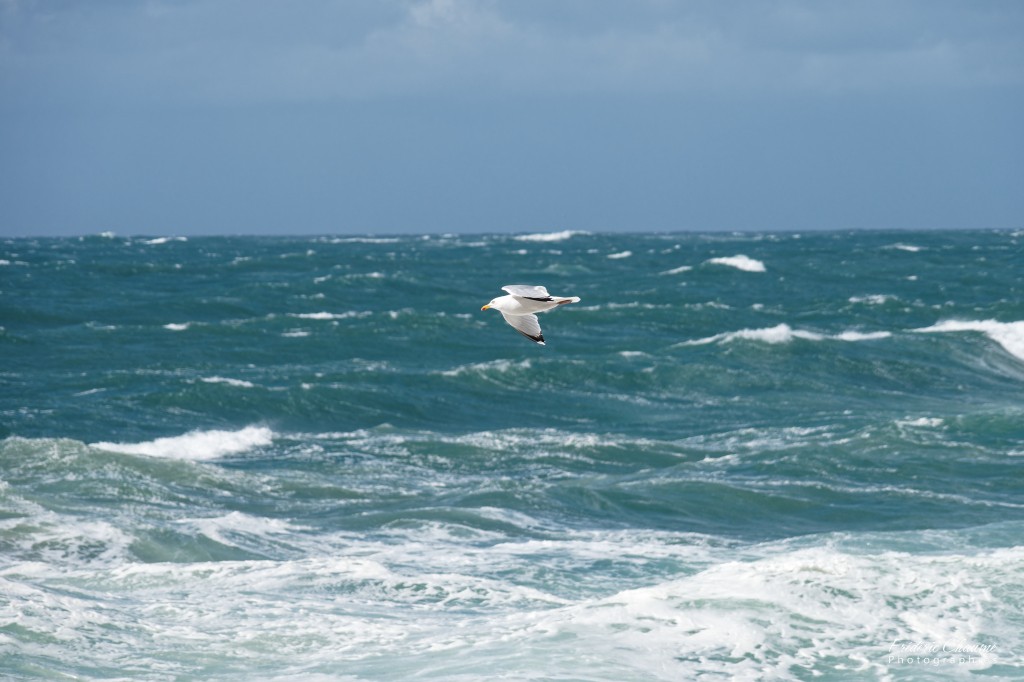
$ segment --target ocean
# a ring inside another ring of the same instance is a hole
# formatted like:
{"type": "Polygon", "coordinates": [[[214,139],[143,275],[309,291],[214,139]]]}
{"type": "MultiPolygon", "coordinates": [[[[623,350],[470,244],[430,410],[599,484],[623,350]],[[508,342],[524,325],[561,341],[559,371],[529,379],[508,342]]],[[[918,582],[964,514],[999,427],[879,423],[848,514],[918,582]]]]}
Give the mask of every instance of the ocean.
{"type": "Polygon", "coordinates": [[[259,237],[97,236],[0,241],[0,678],[100,680],[909,680],[1024,679],[1024,231],[735,233],[731,234],[558,232],[510,235],[259,237]],[[533,344],[483,306],[509,284],[545,285],[552,294],[582,298],[540,316],[547,345],[533,344]]]}

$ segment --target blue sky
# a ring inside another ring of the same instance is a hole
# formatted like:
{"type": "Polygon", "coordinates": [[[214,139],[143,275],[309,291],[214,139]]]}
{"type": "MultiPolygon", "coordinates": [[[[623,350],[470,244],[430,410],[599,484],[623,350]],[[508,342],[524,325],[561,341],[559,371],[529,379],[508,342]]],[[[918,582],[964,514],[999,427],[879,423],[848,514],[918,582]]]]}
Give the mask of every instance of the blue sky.
{"type": "Polygon", "coordinates": [[[1024,227],[1024,3],[1014,0],[754,1],[593,0],[0,0],[0,235],[123,234],[274,234],[543,231],[890,229],[1024,227]]]}

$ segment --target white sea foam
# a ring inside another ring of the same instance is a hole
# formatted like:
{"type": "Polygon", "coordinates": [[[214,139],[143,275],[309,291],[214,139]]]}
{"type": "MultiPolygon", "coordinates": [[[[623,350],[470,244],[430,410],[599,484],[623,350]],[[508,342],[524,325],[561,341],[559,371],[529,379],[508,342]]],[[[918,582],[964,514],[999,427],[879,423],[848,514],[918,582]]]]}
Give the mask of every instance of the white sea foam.
{"type": "Polygon", "coordinates": [[[301,530],[300,527],[283,520],[255,516],[235,511],[222,516],[178,519],[177,524],[186,525],[205,536],[222,544],[233,546],[242,546],[237,537],[254,537],[269,539],[273,536],[281,536],[301,530]]]}
{"type": "MultiPolygon", "coordinates": [[[[417,310],[413,308],[405,308],[397,310],[389,310],[385,313],[393,320],[395,320],[402,316],[415,315],[419,314],[417,310]]],[[[441,316],[446,316],[442,310],[438,315],[441,316]]]]}
{"type": "MultiPolygon", "coordinates": [[[[305,679],[309,670],[341,670],[355,679],[393,678],[458,679],[542,677],[556,679],[808,679],[838,674],[855,679],[949,676],[958,678],[1013,665],[1024,641],[1018,626],[1024,548],[970,548],[969,533],[921,531],[889,534],[841,533],[753,545],[699,534],[638,529],[580,530],[554,527],[527,512],[481,506],[478,517],[497,521],[484,528],[452,522],[397,523],[374,529],[316,533],[285,519],[238,512],[191,513],[172,522],[176,532],[197,534],[225,545],[274,556],[257,560],[178,562],[125,560],[92,566],[72,556],[73,571],[48,561],[0,567],[0,620],[20,624],[9,638],[48,662],[74,650],[78,667],[113,678],[124,661],[169,677],[224,676],[228,671],[268,679],[305,679]],[[971,655],[938,664],[905,661],[916,645],[956,648],[971,655]],[[910,552],[894,549],[921,542],[933,542],[936,551],[910,552]],[[48,633],[48,645],[31,644],[20,632],[48,633]],[[201,664],[174,652],[203,647],[201,664]],[[530,534],[506,534],[505,526],[535,529],[530,534]]],[[[91,535],[110,545],[105,529],[95,528],[91,535]]]]}
{"type": "Polygon", "coordinates": [[[685,341],[682,345],[704,345],[714,343],[729,343],[742,340],[751,341],[758,341],[771,344],[779,344],[788,343],[798,339],[810,341],[820,341],[829,339],[850,342],[877,340],[891,337],[891,333],[886,331],[870,332],[863,332],[852,330],[845,331],[835,335],[828,335],[804,330],[794,329],[784,323],[772,327],[756,329],[745,329],[717,334],[713,336],[695,340],[685,341]]]}
{"type": "Polygon", "coordinates": [[[500,359],[492,361],[459,366],[453,369],[441,371],[440,375],[451,377],[460,376],[464,374],[475,374],[480,375],[494,373],[503,373],[518,369],[523,370],[531,368],[531,362],[528,358],[518,362],[505,359],[500,359]]]}
{"type": "Polygon", "coordinates": [[[401,240],[396,237],[346,237],[344,238],[331,238],[321,240],[327,243],[331,244],[354,243],[379,244],[392,244],[397,243],[401,240]]]}
{"type": "Polygon", "coordinates": [[[288,313],[290,317],[313,320],[338,320],[367,317],[373,314],[369,311],[347,311],[343,313],[334,313],[322,311],[311,313],[288,313]]]}
{"type": "Polygon", "coordinates": [[[974,321],[946,320],[929,327],[912,330],[921,333],[972,332],[981,332],[1000,345],[1009,353],[1019,359],[1024,361],[1024,321],[1006,323],[993,320],[974,321]]]}
{"type": "Polygon", "coordinates": [[[914,253],[919,252],[924,249],[923,247],[901,243],[896,243],[886,248],[914,253]]]}
{"type": "Polygon", "coordinates": [[[268,445],[272,442],[274,435],[270,429],[262,426],[250,426],[237,431],[214,430],[204,431],[193,431],[180,436],[163,438],[139,443],[122,443],[100,442],[92,444],[91,447],[108,451],[170,459],[193,460],[208,460],[234,454],[238,454],[254,448],[268,445]]]}
{"type": "Polygon", "coordinates": [[[606,257],[609,259],[622,259],[631,257],[633,255],[632,251],[626,250],[625,251],[609,254],[606,257]]]}
{"type": "MultiPolygon", "coordinates": [[[[47,566],[64,566],[69,564],[77,568],[85,564],[105,566],[119,565],[130,559],[133,536],[113,523],[100,519],[84,519],[73,514],[59,513],[42,507],[35,503],[25,502],[9,496],[4,500],[9,512],[17,512],[16,516],[0,520],[0,532],[7,536],[7,549],[22,556],[29,555],[45,562],[47,566]]],[[[5,592],[0,587],[0,595],[5,592]]]]}
{"type": "Polygon", "coordinates": [[[884,331],[870,332],[863,332],[852,330],[848,330],[831,337],[838,340],[851,342],[877,340],[889,338],[892,336],[891,332],[884,331]]]}
{"type": "Polygon", "coordinates": [[[726,257],[719,257],[708,259],[705,263],[723,265],[732,267],[749,272],[765,272],[766,268],[763,262],[741,254],[736,256],[726,257]]]}
{"type": "Polygon", "coordinates": [[[582,231],[566,230],[557,232],[543,233],[534,233],[518,235],[513,238],[518,241],[539,242],[554,242],[566,240],[578,235],[584,235],[589,233],[582,231]]]}
{"type": "MultiPolygon", "coordinates": [[[[570,634],[578,651],[615,650],[618,662],[636,670],[663,670],[665,676],[651,679],[693,679],[713,673],[736,679],[811,677],[837,670],[856,672],[858,678],[889,679],[892,673],[912,670],[967,674],[1009,661],[1012,651],[993,650],[991,608],[1006,612],[993,598],[991,585],[1011,585],[1021,573],[1012,563],[1021,559],[1021,548],[1001,549],[976,555],[917,555],[899,552],[853,553],[824,546],[768,553],[753,560],[725,561],[686,578],[622,592],[606,598],[536,615],[528,627],[550,636],[570,634]],[[945,659],[937,669],[928,652],[913,654],[914,644],[934,645],[945,659]],[[973,656],[942,654],[942,649],[973,649],[973,656]]],[[[1019,643],[1019,635],[999,634],[1019,643]]]]}
{"type": "Polygon", "coordinates": [[[850,303],[864,303],[870,305],[881,305],[897,298],[895,296],[882,294],[873,294],[875,295],[859,296],[853,296],[848,299],[850,303]]]}
{"type": "Polygon", "coordinates": [[[664,275],[672,275],[679,274],[690,271],[694,268],[691,266],[685,265],[665,271],[658,273],[664,275]]]}
{"type": "Polygon", "coordinates": [[[192,323],[188,322],[184,323],[169,323],[162,326],[166,329],[173,331],[183,331],[188,329],[192,323]]]}
{"type": "Polygon", "coordinates": [[[933,428],[942,426],[944,420],[940,418],[921,417],[916,419],[897,420],[897,426],[906,427],[916,427],[933,428]]]}
{"type": "Polygon", "coordinates": [[[201,377],[199,380],[205,383],[218,384],[224,384],[236,387],[252,388],[256,386],[248,381],[222,377],[218,376],[212,377],[201,377]]]}
{"type": "Polygon", "coordinates": [[[688,345],[701,345],[713,343],[728,343],[739,340],[746,340],[759,341],[771,344],[787,343],[797,338],[809,340],[822,340],[824,336],[816,333],[799,330],[794,330],[788,325],[783,323],[770,328],[754,329],[744,329],[737,331],[723,333],[701,339],[684,342],[688,345]]]}
{"type": "Polygon", "coordinates": [[[184,237],[161,237],[147,240],[143,240],[143,243],[149,245],[159,245],[164,244],[175,241],[178,242],[186,242],[188,238],[184,237]]]}

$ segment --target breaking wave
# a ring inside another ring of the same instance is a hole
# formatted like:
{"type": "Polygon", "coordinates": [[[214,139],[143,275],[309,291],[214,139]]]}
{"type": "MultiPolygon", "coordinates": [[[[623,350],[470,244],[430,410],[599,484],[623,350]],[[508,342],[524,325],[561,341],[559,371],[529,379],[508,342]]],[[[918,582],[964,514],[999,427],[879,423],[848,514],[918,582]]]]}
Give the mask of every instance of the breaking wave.
{"type": "Polygon", "coordinates": [[[749,257],[745,255],[738,255],[729,257],[718,257],[709,259],[705,262],[709,264],[715,264],[729,266],[743,271],[752,272],[765,272],[766,268],[763,262],[749,257]]]}
{"type": "Polygon", "coordinates": [[[270,429],[262,426],[250,426],[237,431],[214,430],[202,431],[193,431],[180,436],[160,438],[150,441],[135,443],[121,443],[101,442],[93,443],[90,447],[113,452],[171,459],[192,460],[209,460],[241,453],[254,448],[268,445],[273,441],[274,435],[270,429]]]}
{"type": "Polygon", "coordinates": [[[993,320],[973,321],[947,320],[928,327],[913,330],[920,333],[977,332],[981,332],[1004,348],[1007,352],[1019,359],[1024,361],[1024,321],[1006,323],[993,320]]]}

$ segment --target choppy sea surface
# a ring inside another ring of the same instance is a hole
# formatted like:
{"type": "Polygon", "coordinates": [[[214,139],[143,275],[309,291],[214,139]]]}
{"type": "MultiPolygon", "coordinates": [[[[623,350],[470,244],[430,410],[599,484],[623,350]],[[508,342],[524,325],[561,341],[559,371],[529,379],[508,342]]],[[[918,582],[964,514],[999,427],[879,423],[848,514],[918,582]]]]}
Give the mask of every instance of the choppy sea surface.
{"type": "Polygon", "coordinates": [[[512,235],[268,238],[93,237],[0,240],[0,675],[3,679],[246,680],[354,680],[1021,679],[1024,675],[1024,231],[781,233],[777,234],[614,234],[571,232],[512,235]],[[507,284],[539,284],[582,301],[541,315],[547,346],[533,345],[483,306],[507,284]]]}

